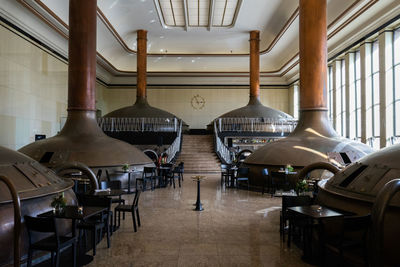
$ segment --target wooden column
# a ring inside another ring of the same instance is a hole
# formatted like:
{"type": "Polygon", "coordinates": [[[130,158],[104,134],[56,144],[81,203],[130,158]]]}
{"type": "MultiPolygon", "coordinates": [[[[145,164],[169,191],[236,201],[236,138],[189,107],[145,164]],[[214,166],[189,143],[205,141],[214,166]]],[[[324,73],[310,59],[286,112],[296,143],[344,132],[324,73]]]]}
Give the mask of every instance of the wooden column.
{"type": "Polygon", "coordinates": [[[95,111],[95,92],[96,70],[96,16],[97,0],[69,0],[69,54],[68,77],[68,111],[80,110],[85,111],[95,111]]]}
{"type": "Polygon", "coordinates": [[[260,40],[259,35],[259,31],[251,31],[250,34],[250,98],[256,98],[258,99],[260,95],[260,82],[259,61],[259,42],[260,40]]]}
{"type": "Polygon", "coordinates": [[[146,98],[147,94],[146,88],[147,80],[146,82],[147,74],[147,31],[145,30],[138,30],[137,33],[137,98],[146,98]]]}
{"type": "Polygon", "coordinates": [[[300,110],[327,110],[327,91],[326,87],[327,73],[327,35],[326,12],[326,0],[300,0],[300,58],[300,110]]]}

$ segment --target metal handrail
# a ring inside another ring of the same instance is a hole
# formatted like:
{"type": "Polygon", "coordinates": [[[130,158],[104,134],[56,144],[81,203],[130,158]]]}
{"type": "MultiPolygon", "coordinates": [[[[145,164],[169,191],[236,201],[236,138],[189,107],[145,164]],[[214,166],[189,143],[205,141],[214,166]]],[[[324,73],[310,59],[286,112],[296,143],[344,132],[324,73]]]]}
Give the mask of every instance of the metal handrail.
{"type": "Polygon", "coordinates": [[[383,227],[385,214],[389,203],[395,194],[400,191],[400,179],[394,179],[385,184],[383,188],[379,192],[377,196],[373,205],[371,214],[372,224],[371,238],[370,243],[372,253],[372,267],[384,266],[383,253],[383,227]]]}
{"type": "Polygon", "coordinates": [[[9,190],[13,200],[14,210],[14,265],[15,267],[20,266],[20,245],[21,223],[21,208],[20,199],[15,187],[11,180],[4,176],[0,175],[0,181],[2,181],[5,183],[9,190]]]}
{"type": "Polygon", "coordinates": [[[178,132],[178,126],[181,121],[176,118],[122,118],[105,117],[97,119],[98,124],[101,129],[106,132],[178,132]]]}
{"type": "Polygon", "coordinates": [[[82,173],[86,175],[90,181],[92,190],[99,189],[98,181],[97,180],[96,176],[92,170],[86,165],[82,163],[78,162],[68,162],[54,168],[55,173],[58,175],[62,171],[66,170],[70,170],[74,169],[77,170],[82,171],[82,173]]]}
{"type": "Polygon", "coordinates": [[[215,146],[215,150],[218,156],[224,163],[231,164],[232,162],[233,154],[226,146],[221,140],[218,134],[218,129],[216,126],[216,121],[214,121],[214,130],[215,146]]]}
{"type": "Polygon", "coordinates": [[[231,118],[227,117],[225,118],[218,118],[213,122],[217,123],[219,133],[220,132],[230,131],[241,132],[260,132],[283,133],[289,133],[293,131],[297,124],[297,120],[279,120],[268,118],[257,118],[233,117],[231,118]]]}
{"type": "Polygon", "coordinates": [[[181,151],[182,135],[182,122],[181,120],[177,129],[177,136],[172,144],[168,148],[165,152],[168,156],[167,158],[167,162],[170,162],[175,158],[176,154],[180,152],[181,151]]]}

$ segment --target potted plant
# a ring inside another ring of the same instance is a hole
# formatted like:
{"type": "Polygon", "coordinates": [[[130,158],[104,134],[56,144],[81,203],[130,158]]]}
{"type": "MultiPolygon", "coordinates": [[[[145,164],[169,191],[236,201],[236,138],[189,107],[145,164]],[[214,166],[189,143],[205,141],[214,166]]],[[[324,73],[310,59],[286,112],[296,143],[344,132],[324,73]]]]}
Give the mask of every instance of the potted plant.
{"type": "Polygon", "coordinates": [[[299,180],[296,184],[296,185],[295,189],[297,194],[300,195],[304,194],[304,192],[308,191],[309,187],[308,189],[308,184],[306,180],[299,180]]]}
{"type": "Polygon", "coordinates": [[[67,203],[65,198],[64,196],[64,192],[63,192],[56,197],[55,197],[51,203],[51,207],[53,208],[55,212],[62,212],[64,208],[65,208],[67,203]]]}
{"type": "Polygon", "coordinates": [[[124,164],[122,167],[122,169],[124,172],[128,172],[129,170],[129,164],[124,164]]]}
{"type": "Polygon", "coordinates": [[[289,172],[293,172],[294,168],[289,164],[286,165],[286,170],[289,172]]]}

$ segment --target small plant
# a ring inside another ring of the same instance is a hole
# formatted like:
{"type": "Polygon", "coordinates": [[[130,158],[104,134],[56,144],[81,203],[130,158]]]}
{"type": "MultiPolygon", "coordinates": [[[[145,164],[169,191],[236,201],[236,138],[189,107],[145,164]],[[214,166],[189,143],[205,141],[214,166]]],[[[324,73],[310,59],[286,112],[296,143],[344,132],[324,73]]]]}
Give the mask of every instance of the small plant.
{"type": "Polygon", "coordinates": [[[55,197],[51,203],[51,207],[52,207],[57,211],[59,211],[65,208],[67,204],[66,200],[64,196],[64,192],[55,197]]]}
{"type": "Polygon", "coordinates": [[[126,172],[127,171],[129,170],[129,164],[125,164],[122,166],[122,170],[126,172]]]}
{"type": "Polygon", "coordinates": [[[295,169],[289,164],[286,165],[286,170],[289,172],[291,172],[295,169]]]}
{"type": "Polygon", "coordinates": [[[305,192],[308,191],[309,187],[308,189],[308,184],[306,180],[301,180],[296,183],[296,188],[295,188],[297,193],[305,192]]]}

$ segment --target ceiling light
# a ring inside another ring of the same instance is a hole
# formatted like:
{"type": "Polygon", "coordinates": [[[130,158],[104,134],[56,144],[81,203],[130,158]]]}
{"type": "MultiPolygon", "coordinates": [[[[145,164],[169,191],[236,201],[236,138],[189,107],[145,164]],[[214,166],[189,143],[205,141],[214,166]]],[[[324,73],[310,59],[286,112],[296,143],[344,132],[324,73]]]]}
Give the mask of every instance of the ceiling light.
{"type": "Polygon", "coordinates": [[[243,0],[154,0],[161,21],[164,26],[173,27],[209,27],[232,27],[236,20],[241,4],[243,0]]]}

